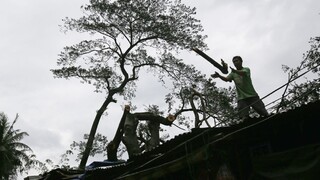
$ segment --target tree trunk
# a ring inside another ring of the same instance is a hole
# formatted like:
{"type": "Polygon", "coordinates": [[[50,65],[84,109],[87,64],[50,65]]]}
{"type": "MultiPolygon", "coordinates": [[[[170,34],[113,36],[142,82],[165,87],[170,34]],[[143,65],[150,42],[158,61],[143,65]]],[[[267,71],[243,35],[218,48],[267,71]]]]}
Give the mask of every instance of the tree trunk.
{"type": "Polygon", "coordinates": [[[125,120],[126,118],[124,125],[124,136],[122,137],[122,141],[125,146],[126,146],[129,157],[130,158],[132,158],[133,155],[141,153],[141,151],[139,147],[138,140],[136,133],[136,129],[138,124],[138,120],[134,115],[129,113],[126,117],[125,120]]]}
{"type": "MultiPolygon", "coordinates": [[[[107,154],[108,160],[112,161],[116,161],[117,159],[117,152],[121,141],[123,137],[124,131],[125,120],[126,120],[128,114],[130,114],[130,107],[128,106],[126,106],[121,119],[117,130],[115,135],[113,139],[107,146],[107,154]]],[[[133,116],[139,120],[146,120],[150,121],[154,123],[160,123],[166,125],[171,125],[175,118],[175,116],[171,116],[171,118],[165,118],[154,114],[149,112],[137,112],[139,113],[134,113],[133,116]]],[[[154,143],[155,144],[159,144],[156,140],[154,143]]]]}
{"type": "Polygon", "coordinates": [[[198,113],[195,105],[193,101],[194,95],[193,95],[189,97],[190,104],[195,117],[195,123],[194,127],[197,128],[199,128],[200,122],[199,114],[198,113]]]}
{"type": "Polygon", "coordinates": [[[130,108],[131,107],[127,106],[125,108],[121,119],[117,130],[115,135],[113,139],[107,146],[107,154],[108,160],[113,161],[117,161],[117,151],[123,135],[124,129],[124,125],[126,118],[126,117],[130,110],[130,108]]]}
{"type": "Polygon", "coordinates": [[[158,146],[160,141],[160,133],[159,135],[160,124],[159,122],[155,122],[149,121],[148,124],[148,128],[150,132],[151,136],[149,142],[147,144],[149,145],[146,147],[147,151],[149,151],[158,146]]]}
{"type": "Polygon", "coordinates": [[[86,164],[91,151],[94,139],[99,122],[108,105],[112,102],[116,101],[114,100],[113,100],[111,95],[110,94],[106,100],[105,100],[103,104],[97,112],[97,113],[93,122],[90,132],[88,140],[79,165],[79,169],[85,169],[86,164]]]}
{"type": "Polygon", "coordinates": [[[168,125],[171,126],[174,120],[176,119],[174,118],[176,117],[172,116],[174,119],[169,119],[167,116],[167,118],[157,115],[152,114],[154,113],[146,112],[136,112],[138,113],[134,113],[134,116],[139,120],[147,120],[151,122],[157,122],[164,125],[168,125]]]}

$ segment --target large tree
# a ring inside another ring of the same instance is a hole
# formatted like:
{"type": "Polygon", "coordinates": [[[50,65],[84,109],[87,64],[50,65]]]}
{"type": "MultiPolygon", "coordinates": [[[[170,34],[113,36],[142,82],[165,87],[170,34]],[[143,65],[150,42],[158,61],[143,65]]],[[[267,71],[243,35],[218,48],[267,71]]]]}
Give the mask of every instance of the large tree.
{"type": "Polygon", "coordinates": [[[87,143],[80,163],[79,168],[84,168],[91,150],[94,138],[100,119],[110,103],[116,102],[115,95],[121,95],[125,98],[134,98],[135,84],[139,77],[139,71],[147,69],[156,73],[161,81],[165,77],[171,78],[174,88],[181,89],[182,86],[190,86],[192,82],[196,84],[196,79],[203,78],[200,72],[196,71],[194,67],[183,63],[176,55],[179,50],[190,49],[194,47],[205,49],[206,45],[203,41],[205,37],[201,33],[203,30],[199,20],[194,18],[195,13],[195,9],[182,4],[180,0],[90,0],[89,4],[82,7],[85,12],[84,16],[78,19],[68,18],[64,18],[64,29],[67,30],[89,33],[93,37],[89,40],[84,40],[74,45],[65,47],[59,58],[57,63],[61,68],[51,70],[57,78],[79,78],[82,82],[92,84],[96,87],[96,92],[105,92],[106,96],[105,100],[95,115],[87,143]]]}

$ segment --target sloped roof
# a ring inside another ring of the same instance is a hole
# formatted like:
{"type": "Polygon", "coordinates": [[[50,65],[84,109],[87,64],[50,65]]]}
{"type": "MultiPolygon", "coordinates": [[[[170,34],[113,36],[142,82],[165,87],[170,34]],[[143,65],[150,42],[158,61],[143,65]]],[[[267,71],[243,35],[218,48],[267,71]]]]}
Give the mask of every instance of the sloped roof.
{"type": "MultiPolygon", "coordinates": [[[[178,135],[162,144],[150,151],[134,156],[125,163],[105,168],[99,168],[86,171],[82,178],[89,179],[140,179],[143,177],[151,177],[155,178],[160,177],[165,174],[171,173],[175,170],[183,168],[188,164],[198,162],[208,158],[208,148],[210,151],[214,148],[221,148],[236,144],[240,147],[250,144],[253,145],[262,139],[270,143],[273,148],[272,152],[281,152],[288,149],[305,146],[312,144],[320,144],[320,135],[319,131],[320,127],[320,100],[282,113],[271,115],[265,118],[254,118],[242,123],[228,127],[210,128],[201,128],[193,129],[189,132],[178,135]]],[[[81,177],[79,172],[58,173],[59,177],[63,175],[64,179],[70,178],[75,179],[81,177]]],[[[42,177],[48,179],[52,176],[57,174],[57,170],[53,170],[42,177]]]]}
{"type": "Polygon", "coordinates": [[[160,168],[164,168],[163,163],[168,167],[179,160],[183,163],[183,158],[190,154],[201,156],[201,152],[206,150],[201,147],[216,144],[223,144],[231,142],[244,143],[253,142],[259,138],[271,138],[274,145],[274,151],[280,151],[287,148],[303,146],[303,145],[315,143],[320,141],[320,132],[319,134],[320,122],[319,120],[320,100],[282,113],[275,114],[265,118],[253,118],[243,123],[228,127],[210,128],[201,128],[193,129],[189,132],[178,135],[162,144],[152,150],[135,156],[127,161],[127,163],[119,166],[106,169],[97,169],[87,173],[90,174],[96,174],[113,179],[120,176],[124,177],[133,176],[144,175],[152,173],[158,173],[156,170],[160,168]]]}

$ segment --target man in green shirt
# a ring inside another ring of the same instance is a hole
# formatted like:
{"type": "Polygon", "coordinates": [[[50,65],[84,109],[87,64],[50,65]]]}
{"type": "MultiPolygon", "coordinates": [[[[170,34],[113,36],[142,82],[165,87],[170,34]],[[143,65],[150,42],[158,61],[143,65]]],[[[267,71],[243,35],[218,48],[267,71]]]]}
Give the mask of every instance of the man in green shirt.
{"type": "MultiPolygon", "coordinates": [[[[238,113],[241,118],[248,118],[249,116],[249,111],[251,106],[256,112],[262,116],[266,116],[269,114],[268,113],[263,102],[262,101],[259,97],[252,84],[252,82],[250,74],[250,69],[242,66],[242,58],[239,56],[235,56],[232,60],[234,65],[237,69],[230,68],[232,72],[227,76],[226,77],[222,76],[218,73],[212,74],[211,77],[215,78],[219,78],[223,80],[224,81],[229,82],[234,81],[236,88],[238,100],[238,113]]],[[[226,66],[226,64],[222,61],[222,65],[226,66]]]]}

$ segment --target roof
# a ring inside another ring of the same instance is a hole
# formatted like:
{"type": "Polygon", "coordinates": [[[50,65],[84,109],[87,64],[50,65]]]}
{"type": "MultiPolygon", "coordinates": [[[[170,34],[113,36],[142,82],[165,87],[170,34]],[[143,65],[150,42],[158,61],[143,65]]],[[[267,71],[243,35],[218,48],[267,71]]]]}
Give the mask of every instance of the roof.
{"type": "Polygon", "coordinates": [[[125,177],[141,175],[152,175],[149,173],[155,173],[159,169],[167,167],[174,164],[177,165],[177,161],[182,162],[187,155],[192,153],[201,156],[201,152],[205,152],[208,146],[214,146],[216,147],[228,145],[228,143],[238,143],[240,146],[244,144],[253,144],[264,139],[272,144],[274,152],[280,152],[286,149],[297,147],[319,142],[320,138],[320,133],[318,133],[320,126],[319,118],[320,114],[318,113],[320,105],[320,101],[317,101],[285,112],[271,115],[265,118],[254,118],[242,123],[228,127],[208,128],[201,128],[193,129],[189,132],[178,135],[162,144],[150,151],[137,155],[130,159],[125,164],[106,169],[97,169],[87,173],[90,174],[98,174],[112,179],[120,176],[125,177]]]}
{"type": "MultiPolygon", "coordinates": [[[[320,101],[316,101],[282,113],[274,114],[264,118],[252,118],[245,122],[228,127],[208,128],[201,128],[193,129],[189,132],[178,135],[162,144],[150,151],[132,157],[127,162],[105,168],[98,168],[86,171],[85,175],[86,179],[98,179],[102,177],[105,179],[140,179],[144,177],[148,177],[157,178],[161,177],[165,174],[169,174],[182,169],[191,164],[205,160],[213,156],[212,152],[218,149],[237,149],[248,150],[250,147],[252,156],[259,154],[259,146],[266,144],[272,148],[272,152],[282,152],[291,148],[303,147],[312,144],[320,143],[320,135],[319,131],[320,127],[319,114],[320,101]]],[[[245,159],[248,157],[239,157],[245,159]]]]}

